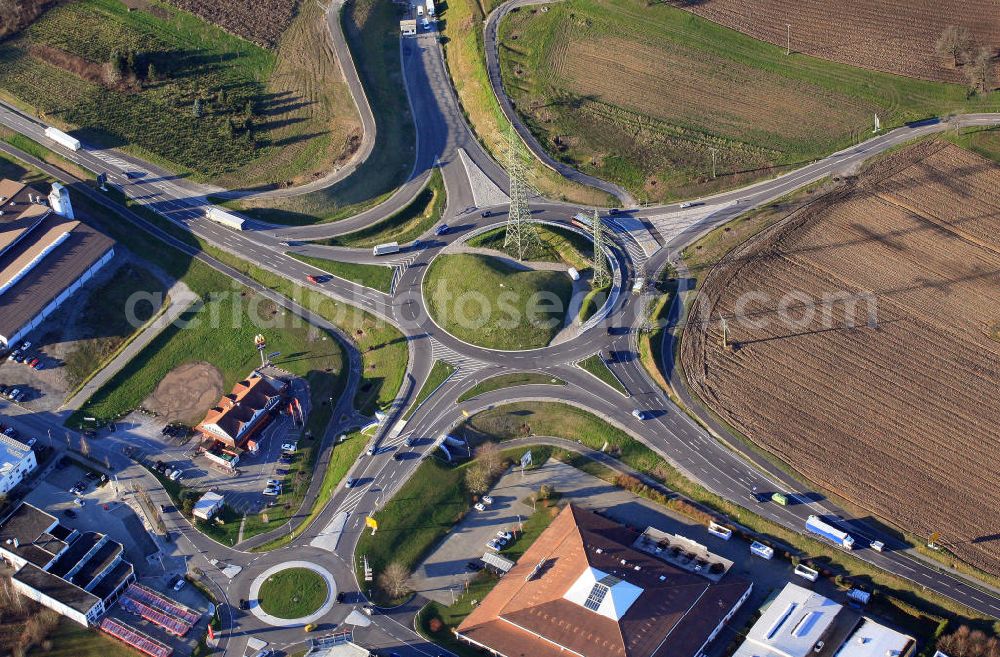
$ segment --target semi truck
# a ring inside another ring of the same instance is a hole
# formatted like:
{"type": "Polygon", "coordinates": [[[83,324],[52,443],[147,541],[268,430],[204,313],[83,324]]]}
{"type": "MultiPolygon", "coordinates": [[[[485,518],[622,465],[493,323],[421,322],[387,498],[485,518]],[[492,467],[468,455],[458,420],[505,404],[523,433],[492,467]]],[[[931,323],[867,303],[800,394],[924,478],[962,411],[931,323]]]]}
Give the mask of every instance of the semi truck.
{"type": "Polygon", "coordinates": [[[73,151],[77,151],[81,149],[82,145],[79,140],[64,132],[53,127],[47,127],[45,130],[45,135],[53,141],[73,151]]]}
{"type": "Polygon", "coordinates": [[[428,16],[435,16],[435,9],[434,0],[426,0],[425,5],[428,16]]]}
{"type": "Polygon", "coordinates": [[[815,515],[810,515],[807,519],[805,526],[807,530],[849,550],[853,548],[854,540],[852,536],[828,523],[825,522],[815,515]]]}
{"type": "Polygon", "coordinates": [[[244,219],[234,214],[225,211],[220,208],[213,206],[209,206],[205,212],[206,218],[215,222],[236,230],[244,230],[244,219]]]}
{"type": "Polygon", "coordinates": [[[395,242],[386,243],[377,245],[373,248],[373,255],[376,256],[388,255],[389,254],[398,253],[400,250],[399,244],[395,242]]]}

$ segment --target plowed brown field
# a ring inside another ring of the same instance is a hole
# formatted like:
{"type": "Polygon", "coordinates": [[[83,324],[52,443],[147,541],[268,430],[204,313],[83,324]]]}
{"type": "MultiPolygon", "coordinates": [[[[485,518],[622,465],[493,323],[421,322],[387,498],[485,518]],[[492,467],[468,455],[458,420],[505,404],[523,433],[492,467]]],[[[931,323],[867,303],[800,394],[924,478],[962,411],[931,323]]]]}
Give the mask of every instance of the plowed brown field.
{"type": "Polygon", "coordinates": [[[1000,574],[1000,342],[996,338],[1000,317],[1000,166],[954,146],[928,141],[881,160],[849,187],[829,194],[732,252],[707,276],[681,345],[682,362],[690,388],[751,440],[786,461],[811,481],[920,536],[941,532],[941,542],[965,560],[991,572],[1000,574]],[[871,295],[858,301],[853,313],[846,302],[820,302],[838,293],[871,295]],[[728,317],[729,340],[737,344],[732,352],[722,349],[719,315],[728,317]]]}
{"type": "Polygon", "coordinates": [[[274,47],[294,17],[300,0],[166,0],[171,4],[197,15],[229,31],[266,47],[274,47]]]}
{"type": "Polygon", "coordinates": [[[964,82],[964,75],[935,53],[935,43],[946,26],[955,25],[966,26],[978,43],[996,49],[1000,44],[1000,13],[995,0],[956,0],[948,2],[936,2],[932,0],[888,0],[881,2],[862,0],[709,0],[702,2],[680,2],[680,6],[708,19],[756,38],[783,46],[787,43],[787,24],[791,26],[791,47],[793,51],[866,68],[930,80],[964,82]]]}

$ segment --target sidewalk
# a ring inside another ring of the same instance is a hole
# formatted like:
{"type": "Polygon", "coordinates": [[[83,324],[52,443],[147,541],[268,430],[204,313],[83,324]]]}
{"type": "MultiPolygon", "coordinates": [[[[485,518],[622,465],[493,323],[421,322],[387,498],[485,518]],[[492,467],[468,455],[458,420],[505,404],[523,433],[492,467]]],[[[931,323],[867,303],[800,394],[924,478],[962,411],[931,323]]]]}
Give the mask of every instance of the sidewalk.
{"type": "Polygon", "coordinates": [[[71,397],[65,401],[58,410],[76,411],[102,386],[116,374],[156,337],[194,303],[199,299],[183,282],[177,281],[166,291],[169,306],[137,335],[108,363],[71,397]]]}

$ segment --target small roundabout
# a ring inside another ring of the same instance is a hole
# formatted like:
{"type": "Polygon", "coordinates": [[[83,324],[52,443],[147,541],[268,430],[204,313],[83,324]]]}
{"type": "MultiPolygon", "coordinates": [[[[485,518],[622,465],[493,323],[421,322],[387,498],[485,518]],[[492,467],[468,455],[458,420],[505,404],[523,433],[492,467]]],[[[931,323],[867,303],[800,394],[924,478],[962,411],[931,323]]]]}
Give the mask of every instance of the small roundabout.
{"type": "MultiPolygon", "coordinates": [[[[427,316],[440,330],[469,345],[495,351],[511,352],[544,349],[564,341],[586,328],[586,320],[598,312],[609,299],[610,284],[596,290],[592,283],[593,241],[585,232],[549,222],[532,222],[542,237],[542,243],[527,251],[523,260],[516,259],[503,243],[504,227],[492,226],[472,233],[438,253],[424,270],[420,287],[427,316]]],[[[613,270],[619,269],[616,250],[611,244],[605,254],[613,270]]]]}
{"type": "Polygon", "coordinates": [[[292,561],[275,565],[264,571],[255,578],[250,587],[250,605],[252,613],[265,623],[275,626],[300,626],[315,622],[328,613],[333,606],[336,595],[336,585],[333,575],[327,570],[311,562],[292,561]]]}

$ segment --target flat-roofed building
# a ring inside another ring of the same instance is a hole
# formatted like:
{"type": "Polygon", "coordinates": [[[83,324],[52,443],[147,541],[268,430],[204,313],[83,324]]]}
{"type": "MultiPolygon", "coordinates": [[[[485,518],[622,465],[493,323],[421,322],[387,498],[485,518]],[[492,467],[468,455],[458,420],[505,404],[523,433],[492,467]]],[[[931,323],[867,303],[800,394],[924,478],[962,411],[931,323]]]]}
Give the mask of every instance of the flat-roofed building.
{"type": "Polygon", "coordinates": [[[88,225],[73,218],[65,188],[53,186],[53,194],[68,217],[54,212],[40,192],[26,184],[8,180],[0,180],[0,349],[14,346],[69,298],[114,256],[114,241],[88,225]]]}
{"type": "Polygon", "coordinates": [[[914,639],[850,610],[818,593],[789,582],[769,605],[749,632],[745,640],[732,657],[910,657],[915,647],[914,639]]]}
{"type": "Polygon", "coordinates": [[[0,495],[5,495],[22,482],[37,466],[37,460],[34,451],[27,445],[0,432],[0,495]]]}
{"type": "Polygon", "coordinates": [[[15,571],[11,578],[14,590],[85,626],[94,625],[107,609],[135,579],[134,568],[124,557],[124,550],[121,544],[98,532],[79,532],[61,525],[54,516],[27,503],[22,503],[0,522],[0,555],[15,571]]]}
{"type": "Polygon", "coordinates": [[[567,657],[694,657],[700,654],[752,592],[752,582],[732,575],[719,583],[684,570],[633,547],[640,534],[594,513],[568,505],[457,629],[457,638],[505,657],[567,657]]]}

